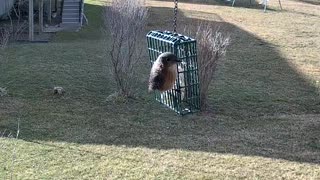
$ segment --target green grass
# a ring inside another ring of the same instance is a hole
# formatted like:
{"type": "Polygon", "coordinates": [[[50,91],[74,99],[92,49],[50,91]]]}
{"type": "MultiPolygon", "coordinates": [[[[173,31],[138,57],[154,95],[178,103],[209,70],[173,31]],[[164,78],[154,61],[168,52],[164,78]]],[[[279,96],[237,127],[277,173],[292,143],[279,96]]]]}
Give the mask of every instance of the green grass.
{"type": "MultiPolygon", "coordinates": [[[[147,91],[147,81],[150,66],[146,53],[144,62],[138,66],[140,78],[136,81],[138,98],[122,103],[105,102],[106,98],[115,91],[115,85],[108,71],[106,50],[110,42],[109,37],[102,34],[101,5],[95,1],[89,1],[86,7],[90,25],[78,33],[58,33],[52,42],[47,44],[12,44],[4,51],[0,52],[0,86],[7,88],[9,94],[5,97],[0,97],[0,132],[16,134],[18,119],[20,119],[20,130],[19,139],[0,138],[0,178],[9,179],[12,173],[13,179],[212,179],[320,179],[320,173],[320,106],[319,87],[314,82],[320,78],[319,64],[314,61],[318,59],[319,39],[319,15],[318,7],[309,4],[301,7],[294,1],[289,1],[284,12],[270,11],[265,14],[261,9],[237,8],[222,6],[180,3],[179,25],[188,23],[193,24],[197,21],[217,21],[223,30],[231,34],[232,44],[227,54],[225,62],[220,64],[214,83],[210,90],[210,107],[209,112],[181,117],[157,103],[147,91]],[[52,96],[52,86],[62,86],[67,91],[63,97],[52,96]]],[[[171,28],[172,2],[148,1],[150,13],[148,30],[171,28]]],[[[271,8],[276,9],[277,4],[271,4],[271,8]]]]}

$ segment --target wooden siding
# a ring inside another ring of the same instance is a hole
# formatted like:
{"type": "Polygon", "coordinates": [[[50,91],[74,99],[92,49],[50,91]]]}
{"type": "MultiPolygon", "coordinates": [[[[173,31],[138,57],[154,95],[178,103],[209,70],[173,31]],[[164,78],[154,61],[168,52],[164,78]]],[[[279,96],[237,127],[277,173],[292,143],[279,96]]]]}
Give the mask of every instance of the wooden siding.
{"type": "Polygon", "coordinates": [[[0,17],[4,15],[9,12],[12,7],[15,0],[1,0],[0,3],[0,17]]]}

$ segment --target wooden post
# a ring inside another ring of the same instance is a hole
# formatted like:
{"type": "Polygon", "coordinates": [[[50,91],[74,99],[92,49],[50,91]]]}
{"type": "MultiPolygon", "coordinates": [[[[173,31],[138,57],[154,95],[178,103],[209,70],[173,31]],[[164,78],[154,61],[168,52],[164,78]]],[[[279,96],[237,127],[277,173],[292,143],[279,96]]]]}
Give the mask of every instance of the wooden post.
{"type": "Polygon", "coordinates": [[[55,12],[59,11],[58,10],[58,5],[57,0],[55,0],[55,12]]]}
{"type": "Polygon", "coordinates": [[[264,1],[264,12],[266,12],[268,0],[264,0],[263,3],[264,1]]]}
{"type": "Polygon", "coordinates": [[[280,9],[282,10],[281,0],[279,0],[280,9]]]}
{"type": "Polygon", "coordinates": [[[53,1],[49,0],[48,5],[48,23],[51,24],[52,18],[52,2],[53,1]]]}
{"type": "Polygon", "coordinates": [[[29,0],[29,41],[34,41],[34,19],[33,14],[34,10],[33,5],[33,0],[29,0]]]}
{"type": "Polygon", "coordinates": [[[43,0],[40,0],[39,3],[39,33],[40,35],[43,31],[43,0]]]}

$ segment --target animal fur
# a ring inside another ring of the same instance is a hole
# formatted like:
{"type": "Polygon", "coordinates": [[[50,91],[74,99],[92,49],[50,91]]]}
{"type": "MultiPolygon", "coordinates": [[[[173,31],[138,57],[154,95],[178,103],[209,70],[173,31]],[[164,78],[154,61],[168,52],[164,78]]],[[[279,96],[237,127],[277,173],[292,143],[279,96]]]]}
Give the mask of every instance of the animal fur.
{"type": "Polygon", "coordinates": [[[149,83],[149,89],[148,87],[149,92],[156,90],[158,90],[162,92],[172,89],[174,85],[175,81],[177,77],[177,63],[180,62],[177,57],[173,54],[169,52],[167,52],[160,54],[160,55],[154,63],[151,70],[150,74],[149,83]]]}

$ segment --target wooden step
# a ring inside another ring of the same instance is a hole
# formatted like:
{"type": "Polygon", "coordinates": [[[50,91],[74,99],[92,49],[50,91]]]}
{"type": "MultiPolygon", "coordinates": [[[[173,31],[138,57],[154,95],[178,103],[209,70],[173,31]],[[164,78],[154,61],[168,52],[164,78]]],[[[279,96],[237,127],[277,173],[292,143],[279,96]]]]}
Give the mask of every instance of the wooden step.
{"type": "Polygon", "coordinates": [[[72,31],[76,31],[80,30],[81,26],[81,24],[79,23],[61,23],[60,26],[63,30],[72,31]]]}
{"type": "Polygon", "coordinates": [[[63,27],[81,27],[81,24],[78,22],[73,22],[75,23],[69,22],[64,22],[66,23],[61,23],[60,26],[63,27]]]}
{"type": "Polygon", "coordinates": [[[76,2],[78,3],[82,0],[64,0],[64,3],[75,3],[76,2]]]}
{"type": "Polygon", "coordinates": [[[80,19],[80,12],[81,6],[80,4],[81,0],[64,0],[62,16],[62,23],[60,24],[63,29],[65,30],[76,31],[80,30],[81,26],[80,19]]]}
{"type": "Polygon", "coordinates": [[[79,18],[62,18],[62,22],[65,23],[65,22],[68,23],[79,23],[80,22],[79,18]]]}
{"type": "Polygon", "coordinates": [[[63,14],[74,13],[78,13],[81,11],[78,9],[64,9],[63,12],[63,14]]]}
{"type": "Polygon", "coordinates": [[[71,6],[80,5],[80,3],[78,2],[64,2],[64,6],[71,6]]]}
{"type": "Polygon", "coordinates": [[[62,18],[78,18],[79,20],[79,13],[66,13],[68,14],[64,14],[63,13],[62,18]]]}
{"type": "Polygon", "coordinates": [[[79,13],[75,14],[70,14],[64,13],[62,16],[62,18],[68,18],[66,19],[71,18],[75,18],[79,19],[80,17],[79,13]]]}
{"type": "Polygon", "coordinates": [[[63,10],[67,10],[72,9],[70,10],[75,9],[80,10],[80,6],[64,6],[63,10]]]}

